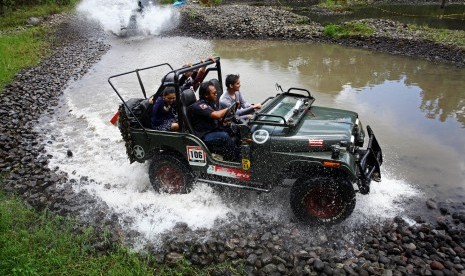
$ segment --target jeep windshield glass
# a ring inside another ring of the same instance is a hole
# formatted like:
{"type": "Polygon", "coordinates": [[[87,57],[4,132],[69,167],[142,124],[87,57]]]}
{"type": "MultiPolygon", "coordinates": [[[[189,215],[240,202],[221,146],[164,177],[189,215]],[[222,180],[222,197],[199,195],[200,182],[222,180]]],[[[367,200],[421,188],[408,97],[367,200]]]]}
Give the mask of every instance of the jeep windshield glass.
{"type": "MultiPolygon", "coordinates": [[[[302,98],[294,97],[284,97],[281,102],[277,103],[267,114],[270,115],[274,115],[283,117],[287,123],[292,124],[296,123],[297,119],[301,116],[299,116],[305,108],[305,103],[306,99],[302,98]]],[[[265,116],[261,119],[273,122],[283,122],[279,118],[273,117],[269,117],[265,116]]]]}

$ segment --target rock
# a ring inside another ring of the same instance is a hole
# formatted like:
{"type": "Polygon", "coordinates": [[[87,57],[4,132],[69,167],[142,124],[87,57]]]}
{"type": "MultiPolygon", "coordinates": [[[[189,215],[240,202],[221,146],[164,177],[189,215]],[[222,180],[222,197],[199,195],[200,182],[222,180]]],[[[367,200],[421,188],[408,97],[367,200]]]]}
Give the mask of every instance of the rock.
{"type": "Polygon", "coordinates": [[[426,206],[430,209],[437,209],[438,207],[436,202],[432,199],[428,199],[426,202],[426,206]]]}
{"type": "Polygon", "coordinates": [[[253,265],[251,266],[255,265],[256,261],[258,260],[258,256],[254,254],[252,254],[248,256],[247,260],[246,260],[248,264],[253,265]]]}
{"type": "Polygon", "coordinates": [[[27,24],[35,26],[35,25],[39,25],[41,22],[42,21],[38,18],[34,17],[31,17],[27,19],[27,24]]]}
{"type": "Polygon", "coordinates": [[[430,264],[431,269],[436,270],[442,270],[444,269],[444,265],[440,262],[436,261],[432,261],[430,264]]]}
{"type": "Polygon", "coordinates": [[[315,270],[320,272],[323,271],[324,267],[325,269],[325,265],[320,259],[316,259],[313,263],[313,266],[315,270]]]}
{"type": "Polygon", "coordinates": [[[276,271],[277,271],[277,266],[273,264],[269,264],[267,265],[263,268],[260,270],[263,272],[267,275],[268,275],[276,271]]]}
{"type": "Polygon", "coordinates": [[[175,264],[185,258],[184,257],[184,256],[178,253],[174,252],[169,252],[165,257],[165,259],[167,263],[172,265],[175,264]]]}

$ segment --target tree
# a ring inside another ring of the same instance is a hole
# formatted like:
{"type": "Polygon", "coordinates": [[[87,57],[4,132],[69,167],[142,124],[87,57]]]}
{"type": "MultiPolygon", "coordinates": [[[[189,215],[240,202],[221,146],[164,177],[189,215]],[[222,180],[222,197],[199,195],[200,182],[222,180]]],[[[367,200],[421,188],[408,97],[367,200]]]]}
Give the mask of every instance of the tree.
{"type": "Polygon", "coordinates": [[[4,5],[3,0],[0,0],[0,17],[3,17],[5,15],[4,10],[4,5]]]}
{"type": "Polygon", "coordinates": [[[447,0],[441,0],[441,4],[440,8],[443,9],[445,8],[445,5],[447,0]]]}

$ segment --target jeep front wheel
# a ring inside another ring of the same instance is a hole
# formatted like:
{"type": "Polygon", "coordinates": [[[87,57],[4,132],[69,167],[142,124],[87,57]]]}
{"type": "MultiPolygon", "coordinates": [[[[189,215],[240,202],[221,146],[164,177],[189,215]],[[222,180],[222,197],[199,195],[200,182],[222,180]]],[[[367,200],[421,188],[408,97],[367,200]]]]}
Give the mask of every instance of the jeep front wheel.
{"type": "Polygon", "coordinates": [[[321,176],[310,179],[298,179],[291,189],[291,197],[290,199],[291,207],[296,217],[300,220],[310,224],[335,224],[340,222],[347,218],[353,212],[355,205],[355,192],[351,183],[343,178],[334,178],[321,176]]]}
{"type": "Polygon", "coordinates": [[[190,192],[194,180],[191,172],[187,164],[175,156],[168,154],[155,154],[149,168],[149,173],[150,181],[155,191],[160,192],[164,192],[173,194],[178,193],[186,193],[190,192]]]}

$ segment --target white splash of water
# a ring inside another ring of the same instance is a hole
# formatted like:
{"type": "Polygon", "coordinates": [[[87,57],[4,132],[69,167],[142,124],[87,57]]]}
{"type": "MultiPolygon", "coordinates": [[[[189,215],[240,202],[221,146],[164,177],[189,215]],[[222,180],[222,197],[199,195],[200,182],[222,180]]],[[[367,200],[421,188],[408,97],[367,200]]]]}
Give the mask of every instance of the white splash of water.
{"type": "Polygon", "coordinates": [[[168,5],[147,5],[141,13],[137,11],[138,5],[136,0],[83,0],[77,7],[77,13],[90,20],[98,23],[106,31],[112,32],[117,35],[124,35],[125,28],[129,28],[131,32],[140,35],[158,35],[163,31],[168,30],[177,26],[179,21],[179,14],[176,9],[168,5]],[[136,23],[134,26],[130,21],[132,16],[136,23]]]}
{"type": "MultiPolygon", "coordinates": [[[[45,122],[51,130],[48,134],[53,143],[46,144],[46,151],[54,156],[49,163],[50,168],[58,167],[76,181],[75,191],[86,190],[92,195],[102,200],[116,213],[120,215],[120,221],[131,221],[124,226],[141,234],[143,240],[155,242],[162,232],[172,229],[179,222],[185,222],[191,229],[212,228],[218,219],[226,219],[229,214],[237,215],[242,212],[248,214],[253,212],[276,221],[289,222],[293,216],[289,203],[289,188],[274,189],[270,194],[260,194],[250,191],[239,190],[231,188],[225,193],[219,194],[207,184],[198,184],[191,193],[182,195],[157,194],[150,186],[148,174],[148,164],[130,163],[127,159],[123,142],[118,129],[107,122],[108,114],[102,115],[96,105],[79,109],[67,98],[56,111],[56,115],[45,122]],[[72,159],[66,156],[66,149],[72,149],[73,155],[72,159]],[[79,181],[83,176],[93,180],[83,183],[79,181]]],[[[401,179],[397,179],[383,171],[383,182],[373,183],[370,195],[357,195],[357,203],[354,212],[341,226],[356,227],[362,223],[376,222],[395,217],[404,211],[404,202],[418,196],[419,192],[401,179]]],[[[65,97],[69,96],[74,91],[66,90],[65,97]]]]}
{"type": "MultiPolygon", "coordinates": [[[[189,195],[169,195],[155,193],[151,187],[149,181],[147,164],[129,163],[123,141],[118,129],[110,124],[109,120],[116,110],[119,102],[106,81],[108,75],[122,72],[120,56],[124,54],[125,69],[130,61],[136,64],[170,58],[176,64],[181,64],[187,57],[200,56],[211,50],[208,42],[200,42],[193,40],[166,38],[150,38],[145,41],[138,41],[137,51],[129,51],[124,44],[116,46],[80,80],[70,84],[64,92],[63,98],[53,117],[43,119],[38,128],[47,129],[45,135],[50,142],[45,145],[46,153],[54,155],[49,164],[50,169],[57,167],[71,177],[77,180],[74,188],[77,192],[84,189],[94,196],[104,201],[120,218],[124,227],[140,233],[145,240],[155,241],[161,232],[172,229],[177,222],[185,222],[191,229],[212,228],[217,220],[226,219],[230,214],[237,215],[242,212],[249,214],[253,212],[275,221],[290,222],[293,216],[289,203],[289,188],[278,188],[267,194],[241,190],[229,189],[227,193],[219,193],[214,189],[204,184],[197,185],[189,195]],[[79,181],[83,177],[95,180],[84,182],[79,181]],[[73,157],[67,157],[67,149],[73,152],[73,157]],[[180,53],[176,58],[170,56],[172,52],[180,53]],[[158,54],[149,58],[144,54],[153,54],[158,54]]],[[[403,212],[404,202],[419,195],[411,185],[393,174],[383,172],[383,182],[373,183],[371,193],[365,196],[357,195],[357,203],[354,213],[343,225],[348,226],[391,218],[403,212]]],[[[160,76],[153,80],[158,84],[160,76]]],[[[233,61],[223,60],[227,65],[233,61]]],[[[274,76],[267,75],[271,80],[274,76]]]]}
{"type": "Polygon", "coordinates": [[[399,179],[387,172],[382,170],[383,179],[380,183],[372,182],[370,186],[372,191],[367,195],[357,195],[357,204],[353,214],[354,219],[359,223],[364,221],[368,223],[371,221],[378,220],[390,219],[403,213],[406,203],[410,202],[412,199],[422,197],[422,193],[403,179],[399,179]]]}

